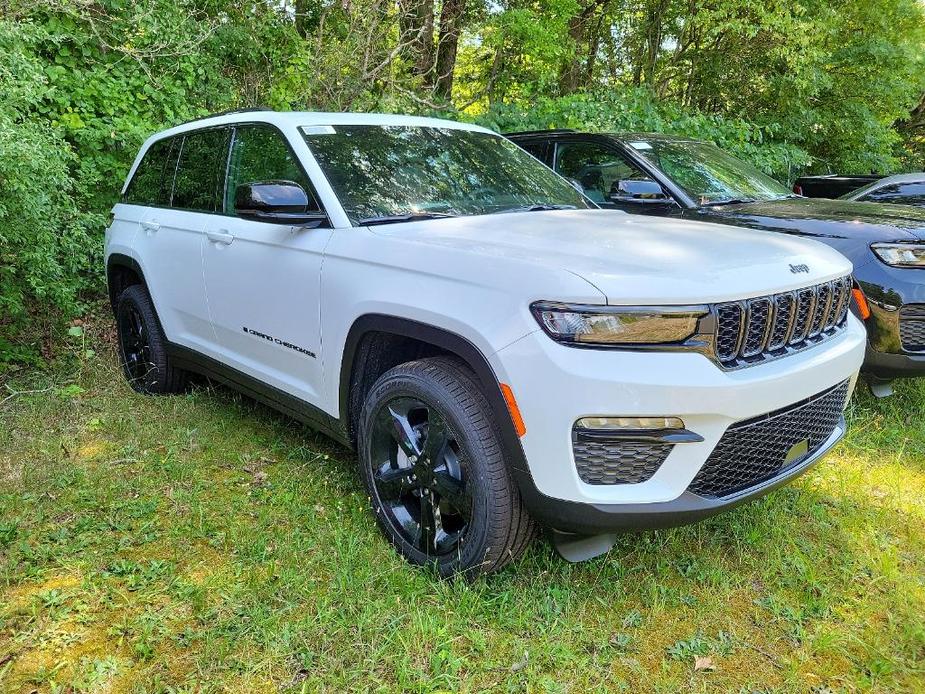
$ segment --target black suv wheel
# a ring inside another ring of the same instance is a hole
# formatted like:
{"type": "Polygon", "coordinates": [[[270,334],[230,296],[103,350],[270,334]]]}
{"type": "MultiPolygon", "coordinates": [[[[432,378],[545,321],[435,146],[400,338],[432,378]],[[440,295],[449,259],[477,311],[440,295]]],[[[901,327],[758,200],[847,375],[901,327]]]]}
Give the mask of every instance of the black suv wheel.
{"type": "Polygon", "coordinates": [[[458,362],[444,357],[410,362],[391,369],[377,380],[364,402],[358,440],[360,470],[379,524],[386,535],[403,556],[416,565],[435,565],[441,576],[461,574],[471,577],[497,570],[523,553],[534,533],[534,523],[523,507],[516,487],[507,470],[487,402],[470,371],[458,362]]]}
{"type": "Polygon", "coordinates": [[[166,341],[152,301],[145,287],[141,285],[130,285],[118,296],[116,307],[116,324],[120,349],[120,358],[125,376],[133,389],[143,394],[169,394],[183,391],[187,383],[187,373],[171,365],[166,349],[166,341]]]}

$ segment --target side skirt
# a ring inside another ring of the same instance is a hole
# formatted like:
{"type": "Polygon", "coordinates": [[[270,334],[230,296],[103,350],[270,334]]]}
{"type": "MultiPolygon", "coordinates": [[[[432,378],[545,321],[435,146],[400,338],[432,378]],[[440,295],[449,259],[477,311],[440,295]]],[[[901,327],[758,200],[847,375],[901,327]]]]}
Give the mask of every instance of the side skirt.
{"type": "Polygon", "coordinates": [[[345,427],[340,420],[309,403],[219,361],[183,346],[168,342],[167,349],[169,357],[177,367],[200,374],[220,382],[243,394],[319,431],[345,446],[352,447],[345,427]]]}

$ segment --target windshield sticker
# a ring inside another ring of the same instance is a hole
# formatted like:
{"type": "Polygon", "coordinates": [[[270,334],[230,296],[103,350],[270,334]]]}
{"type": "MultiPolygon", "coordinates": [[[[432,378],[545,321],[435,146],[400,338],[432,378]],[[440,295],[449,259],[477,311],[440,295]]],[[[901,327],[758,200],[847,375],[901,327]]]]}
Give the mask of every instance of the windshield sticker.
{"type": "Polygon", "coordinates": [[[329,125],[316,125],[314,126],[303,126],[301,129],[305,135],[327,135],[336,134],[336,131],[334,127],[329,125]]]}
{"type": "Polygon", "coordinates": [[[640,150],[649,150],[653,148],[649,143],[642,141],[637,141],[635,142],[630,142],[629,145],[635,149],[640,150]]]}

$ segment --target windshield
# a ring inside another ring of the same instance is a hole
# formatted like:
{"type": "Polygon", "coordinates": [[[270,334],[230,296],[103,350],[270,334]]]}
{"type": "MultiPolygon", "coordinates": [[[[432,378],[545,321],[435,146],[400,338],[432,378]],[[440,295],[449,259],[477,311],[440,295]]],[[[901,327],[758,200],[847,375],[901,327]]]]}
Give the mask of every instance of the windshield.
{"type": "Polygon", "coordinates": [[[512,143],[495,134],[451,128],[404,126],[339,125],[303,127],[304,138],[353,224],[445,216],[456,216],[536,209],[583,208],[591,207],[571,185],[512,143]]]}
{"type": "Polygon", "coordinates": [[[629,145],[663,172],[694,199],[700,205],[719,204],[723,202],[768,200],[785,198],[792,195],[787,188],[749,164],[732,156],[710,143],[687,141],[651,139],[628,141],[629,145]]]}

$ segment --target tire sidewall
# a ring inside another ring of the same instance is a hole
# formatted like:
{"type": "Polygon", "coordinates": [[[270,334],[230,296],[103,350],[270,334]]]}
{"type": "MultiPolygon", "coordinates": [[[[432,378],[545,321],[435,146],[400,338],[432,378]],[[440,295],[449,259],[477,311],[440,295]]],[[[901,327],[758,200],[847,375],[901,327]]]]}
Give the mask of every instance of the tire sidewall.
{"type": "Polygon", "coordinates": [[[166,355],[159,325],[150,299],[145,289],[139,285],[132,285],[122,292],[117,302],[116,315],[117,334],[119,342],[119,356],[124,375],[130,386],[138,392],[145,394],[157,394],[163,391],[165,386],[165,376],[167,368],[166,355]],[[132,308],[138,313],[146,331],[151,360],[155,370],[155,377],[150,381],[139,381],[132,376],[128,369],[123,337],[123,323],[127,318],[127,313],[132,308]]]}

